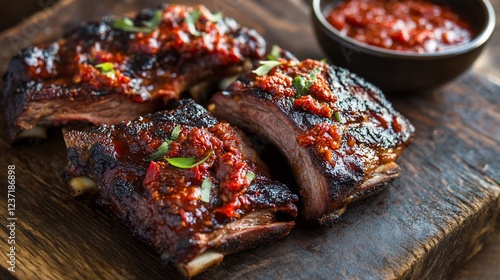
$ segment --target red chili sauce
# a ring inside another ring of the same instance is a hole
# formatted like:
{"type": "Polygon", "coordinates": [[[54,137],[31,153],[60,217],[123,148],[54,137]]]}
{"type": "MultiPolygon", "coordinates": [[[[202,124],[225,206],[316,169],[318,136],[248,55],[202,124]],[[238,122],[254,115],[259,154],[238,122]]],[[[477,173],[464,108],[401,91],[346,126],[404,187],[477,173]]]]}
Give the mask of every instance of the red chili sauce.
{"type": "Polygon", "coordinates": [[[458,15],[450,9],[424,0],[346,0],[333,8],[327,17],[328,22],[342,33],[361,42],[380,47],[393,50],[421,53],[435,52],[444,50],[470,41],[472,36],[470,25],[460,19],[458,15]]]}

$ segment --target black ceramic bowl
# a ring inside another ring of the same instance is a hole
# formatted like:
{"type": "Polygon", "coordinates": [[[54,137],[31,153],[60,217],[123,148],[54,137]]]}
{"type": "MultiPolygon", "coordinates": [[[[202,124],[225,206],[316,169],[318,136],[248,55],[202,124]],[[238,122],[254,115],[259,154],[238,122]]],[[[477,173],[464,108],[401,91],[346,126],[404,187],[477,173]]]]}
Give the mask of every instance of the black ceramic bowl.
{"type": "Polygon", "coordinates": [[[433,0],[433,2],[451,7],[456,12],[467,22],[471,25],[473,33],[473,39],[468,43],[436,53],[414,53],[395,51],[374,46],[363,43],[342,34],[327,22],[325,15],[331,8],[343,0],[312,0],[314,30],[318,39],[324,51],[335,65],[342,66],[363,77],[387,92],[416,92],[434,89],[454,79],[470,67],[480,54],[493,32],[495,25],[495,14],[491,3],[487,0],[433,0]]]}

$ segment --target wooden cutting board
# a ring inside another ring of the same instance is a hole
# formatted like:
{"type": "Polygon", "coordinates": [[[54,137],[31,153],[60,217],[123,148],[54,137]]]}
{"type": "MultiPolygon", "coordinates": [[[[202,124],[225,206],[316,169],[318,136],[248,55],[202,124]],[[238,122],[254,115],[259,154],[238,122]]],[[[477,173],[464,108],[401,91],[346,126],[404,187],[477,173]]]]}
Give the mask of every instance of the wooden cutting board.
{"type": "MultiPolygon", "coordinates": [[[[399,161],[403,174],[378,195],[351,206],[338,224],[331,228],[294,228],[289,236],[275,243],[226,257],[221,265],[201,275],[197,279],[380,279],[438,279],[447,277],[456,268],[477,252],[494,233],[500,231],[500,90],[498,80],[488,79],[475,72],[469,72],[457,80],[438,90],[426,94],[390,97],[396,108],[411,120],[417,131],[415,139],[399,161]]],[[[157,254],[146,245],[132,237],[125,228],[91,203],[74,200],[69,195],[62,177],[65,164],[65,149],[60,129],[49,130],[49,140],[37,144],[9,146],[2,135],[0,139],[1,215],[1,276],[23,279],[174,279],[180,277],[172,268],[162,265],[157,254]],[[8,234],[7,225],[7,188],[5,183],[9,164],[15,166],[16,273],[7,273],[8,234]]],[[[311,29],[308,6],[302,1],[251,1],[219,0],[210,2],[209,7],[235,18],[243,25],[257,29],[270,43],[286,47],[300,58],[324,58],[311,29]]],[[[11,55],[17,50],[29,44],[51,40],[81,21],[109,14],[122,14],[146,7],[157,6],[160,1],[79,1],[63,0],[0,36],[0,71],[4,71],[11,55]]],[[[4,108],[0,112],[0,123],[4,123],[4,108]]],[[[202,1],[182,1],[191,4],[202,1]]]]}

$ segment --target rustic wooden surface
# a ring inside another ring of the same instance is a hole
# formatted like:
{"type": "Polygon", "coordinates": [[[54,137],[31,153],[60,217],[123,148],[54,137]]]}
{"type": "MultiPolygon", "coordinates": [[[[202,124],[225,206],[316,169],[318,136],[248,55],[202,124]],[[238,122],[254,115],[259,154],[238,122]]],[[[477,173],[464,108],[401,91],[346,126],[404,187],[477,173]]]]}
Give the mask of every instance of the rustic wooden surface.
{"type": "MultiPolygon", "coordinates": [[[[500,279],[500,235],[496,234],[500,228],[500,70],[487,62],[498,61],[498,45],[493,44],[486,52],[487,61],[445,87],[427,94],[408,96],[391,96],[394,105],[412,121],[418,131],[415,140],[399,161],[403,171],[400,178],[391,183],[386,190],[375,196],[350,207],[340,223],[329,229],[296,227],[287,238],[272,244],[226,257],[222,265],[201,275],[198,279],[388,279],[395,278],[418,279],[500,279]],[[483,252],[464,265],[462,264],[484,247],[483,252]]],[[[3,135],[0,139],[0,173],[2,183],[0,200],[1,278],[30,279],[171,279],[179,277],[174,270],[161,264],[156,253],[130,235],[125,228],[91,203],[76,201],[69,196],[61,176],[65,163],[65,150],[59,129],[50,129],[50,140],[34,145],[8,146],[3,135]],[[7,165],[16,165],[16,273],[7,273],[6,182],[7,165]]],[[[301,58],[324,58],[310,27],[308,7],[300,0],[266,1],[216,0],[208,6],[235,18],[242,24],[257,29],[269,42],[283,45],[301,58]]],[[[9,58],[17,50],[29,44],[57,38],[61,32],[83,20],[109,14],[122,14],[145,7],[155,6],[161,1],[89,1],[63,0],[11,30],[0,34],[0,72],[4,71],[9,58]]],[[[0,123],[4,123],[3,107],[0,111],[0,123]]],[[[183,1],[191,4],[202,1],[183,1]]]]}

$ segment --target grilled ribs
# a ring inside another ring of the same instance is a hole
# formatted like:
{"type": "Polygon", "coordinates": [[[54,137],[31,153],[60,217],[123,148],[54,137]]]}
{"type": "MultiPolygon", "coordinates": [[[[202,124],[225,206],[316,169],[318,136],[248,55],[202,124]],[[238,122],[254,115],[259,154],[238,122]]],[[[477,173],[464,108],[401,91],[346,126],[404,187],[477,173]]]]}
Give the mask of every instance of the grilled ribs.
{"type": "Polygon", "coordinates": [[[170,100],[176,100],[182,92],[195,86],[218,81],[225,77],[233,76],[252,66],[251,61],[261,58],[265,52],[265,42],[256,31],[239,26],[233,19],[223,17],[219,14],[213,14],[203,6],[190,7],[178,5],[171,5],[156,9],[147,9],[140,12],[132,19],[124,18],[105,17],[98,21],[86,22],[68,33],[61,39],[50,44],[30,47],[19,52],[11,61],[4,77],[6,83],[3,94],[7,115],[7,136],[12,141],[19,137],[38,137],[30,132],[35,128],[79,122],[95,124],[110,124],[134,118],[157,110],[170,100]]]}
{"type": "Polygon", "coordinates": [[[414,128],[407,119],[393,109],[380,90],[371,84],[344,69],[313,60],[298,61],[289,58],[264,62],[261,68],[243,76],[225,91],[215,94],[212,99],[214,105],[213,112],[215,116],[261,136],[275,145],[288,160],[296,177],[302,204],[301,214],[307,221],[324,225],[331,226],[344,211],[348,204],[378,190],[398,174],[399,168],[395,161],[412,139],[414,128]]]}
{"type": "Polygon", "coordinates": [[[181,273],[190,277],[221,261],[223,255],[239,251],[286,236],[293,226],[297,210],[295,204],[297,197],[282,184],[268,179],[260,167],[256,154],[240,136],[240,132],[226,123],[219,122],[202,107],[188,99],[180,101],[179,107],[171,111],[163,111],[114,125],[103,125],[84,130],[73,130],[65,132],[64,136],[67,146],[69,162],[67,171],[69,183],[74,196],[90,196],[97,203],[124,223],[136,235],[150,244],[165,259],[177,265],[181,273]]]}

